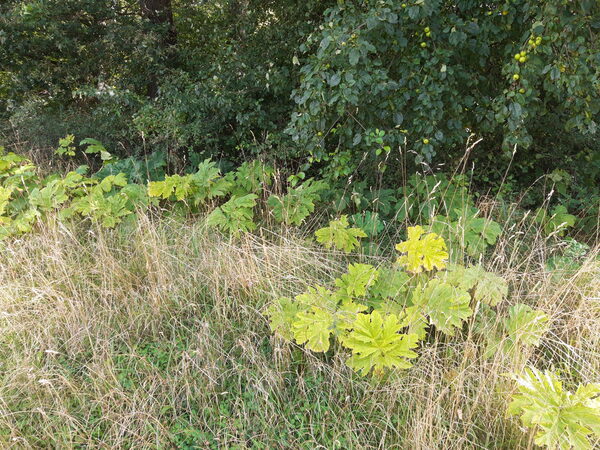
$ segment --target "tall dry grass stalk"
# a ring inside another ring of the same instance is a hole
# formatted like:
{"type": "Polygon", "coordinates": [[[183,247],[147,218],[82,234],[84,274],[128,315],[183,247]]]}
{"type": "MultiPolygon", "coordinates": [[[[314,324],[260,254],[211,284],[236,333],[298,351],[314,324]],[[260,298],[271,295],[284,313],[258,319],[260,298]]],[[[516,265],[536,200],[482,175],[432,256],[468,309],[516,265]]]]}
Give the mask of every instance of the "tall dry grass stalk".
{"type": "MultiPolygon", "coordinates": [[[[347,256],[325,251],[298,235],[261,233],[234,241],[205,230],[202,221],[181,221],[140,215],[137,225],[118,230],[76,230],[51,222],[35,234],[2,244],[0,266],[0,446],[7,448],[177,448],[252,448],[404,448],[408,449],[531,448],[531,435],[522,431],[517,421],[503,415],[513,385],[503,374],[520,369],[525,363],[562,368],[565,378],[587,382],[600,379],[600,268],[597,247],[577,272],[558,275],[545,270],[543,261],[552,248],[540,234],[525,233],[524,224],[505,230],[494,254],[485,263],[488,268],[506,277],[510,284],[510,297],[503,309],[519,301],[543,310],[552,318],[552,328],[540,347],[516,362],[499,354],[488,360],[481,357],[477,340],[470,334],[448,340],[435,339],[422,346],[416,367],[383,384],[360,378],[344,365],[343,355],[328,357],[307,353],[271,335],[263,311],[276,296],[295,295],[314,283],[329,283],[347,264],[347,256]]],[[[384,258],[363,256],[365,260],[378,265],[384,258]]]]}

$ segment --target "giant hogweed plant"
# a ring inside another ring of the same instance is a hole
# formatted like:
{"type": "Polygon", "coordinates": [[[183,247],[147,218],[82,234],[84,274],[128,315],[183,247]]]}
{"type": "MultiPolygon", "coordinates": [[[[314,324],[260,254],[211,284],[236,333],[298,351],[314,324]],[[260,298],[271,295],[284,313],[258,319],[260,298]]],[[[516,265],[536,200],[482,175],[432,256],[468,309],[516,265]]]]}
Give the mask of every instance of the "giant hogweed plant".
{"type": "MultiPolygon", "coordinates": [[[[36,166],[25,158],[10,152],[5,154],[0,147],[0,239],[31,232],[36,222],[55,212],[63,221],[77,217],[88,219],[105,227],[113,227],[122,222],[125,217],[133,215],[137,207],[149,204],[144,190],[140,185],[129,184],[123,174],[109,176],[102,179],[84,176],[88,170],[85,165],[64,175],[53,174],[42,178],[36,166]]],[[[70,146],[69,142],[62,142],[62,146],[70,146]]]]}
{"type": "MultiPolygon", "coordinates": [[[[347,355],[347,365],[362,375],[382,376],[391,371],[410,368],[418,353],[419,344],[432,333],[438,332],[450,337],[460,333],[468,320],[482,329],[481,322],[491,326],[483,313],[495,310],[508,296],[508,286],[504,279],[478,265],[467,267],[450,263],[446,241],[435,233],[428,233],[420,226],[408,227],[408,239],[396,245],[399,256],[394,264],[385,264],[377,268],[368,264],[350,263],[347,271],[327,286],[316,285],[294,298],[279,298],[266,311],[273,332],[314,352],[340,351],[347,355]]],[[[498,333],[507,332],[511,344],[510,348],[537,345],[546,329],[547,318],[543,312],[521,305],[510,309],[510,315],[502,321],[498,333]]],[[[358,235],[348,231],[347,220],[343,218],[316,232],[319,242],[346,250],[356,248],[358,235]]],[[[499,351],[508,351],[509,345],[500,347],[499,351]]]]}
{"type": "Polygon", "coordinates": [[[564,389],[562,382],[556,374],[550,371],[540,371],[534,368],[526,368],[521,375],[512,375],[518,389],[507,409],[507,416],[519,415],[523,425],[530,428],[534,431],[535,444],[552,449],[568,450],[572,449],[585,450],[595,448],[590,438],[595,437],[597,445],[600,435],[600,384],[596,383],[581,385],[573,392],[564,389]]]}
{"type": "MultiPolygon", "coordinates": [[[[198,165],[198,172],[184,176],[178,175],[167,176],[164,180],[150,182],[148,188],[148,196],[172,202],[183,202],[194,208],[213,207],[208,217],[207,224],[229,234],[237,236],[241,233],[254,230],[257,226],[254,220],[254,209],[273,180],[274,169],[258,161],[244,163],[236,170],[222,176],[215,162],[208,159],[198,165]],[[217,207],[217,200],[228,197],[227,201],[217,207]]],[[[321,181],[309,179],[297,187],[290,186],[285,196],[271,194],[266,202],[276,222],[288,225],[301,225],[314,210],[316,202],[321,201],[321,194],[328,186],[321,181]]]]}
{"type": "Polygon", "coordinates": [[[464,175],[456,175],[450,180],[443,174],[428,175],[414,174],[408,178],[406,186],[396,189],[374,189],[365,181],[354,183],[351,189],[333,200],[335,209],[340,212],[350,209],[360,211],[352,217],[352,222],[371,236],[375,236],[384,229],[386,223],[397,222],[421,223],[431,232],[438,234],[445,239],[457,257],[464,256],[478,258],[496,243],[501,231],[501,225],[489,217],[484,217],[482,211],[475,206],[475,200],[468,190],[467,180],[464,175]]]}
{"type": "MultiPolygon", "coordinates": [[[[98,175],[86,176],[89,167],[83,166],[65,175],[54,174],[44,178],[40,177],[38,169],[25,158],[13,153],[6,153],[0,148],[0,238],[30,232],[36,221],[53,211],[63,220],[79,217],[87,218],[108,228],[115,227],[127,217],[133,217],[136,208],[165,203],[184,206],[187,211],[195,212],[202,210],[208,212],[207,224],[233,236],[256,229],[253,210],[259,205],[270,209],[276,221],[288,225],[301,225],[314,210],[316,202],[321,201],[321,194],[327,187],[325,183],[310,179],[298,186],[289,186],[286,195],[268,195],[267,188],[272,184],[274,169],[258,161],[246,162],[235,170],[223,175],[215,162],[208,159],[199,164],[196,172],[191,174],[166,176],[163,180],[149,182],[147,186],[129,183],[125,174],[106,169],[114,165],[114,158],[98,140],[84,139],[79,144],[87,154],[97,154],[102,161],[102,168],[98,175]]],[[[59,146],[55,153],[59,156],[74,157],[77,149],[73,134],[59,140],[59,146]]]]}

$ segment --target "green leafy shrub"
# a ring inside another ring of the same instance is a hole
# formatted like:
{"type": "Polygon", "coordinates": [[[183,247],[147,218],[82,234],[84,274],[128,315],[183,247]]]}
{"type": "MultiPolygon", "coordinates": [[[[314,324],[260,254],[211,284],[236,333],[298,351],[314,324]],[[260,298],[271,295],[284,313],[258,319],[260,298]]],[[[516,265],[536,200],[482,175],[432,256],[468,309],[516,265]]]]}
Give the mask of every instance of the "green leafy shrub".
{"type": "Polygon", "coordinates": [[[580,268],[583,260],[590,250],[590,246],[571,238],[566,238],[563,242],[567,245],[560,254],[552,256],[546,261],[546,268],[551,271],[560,273],[561,272],[573,272],[580,268]]]}
{"type": "Polygon", "coordinates": [[[232,185],[230,181],[221,176],[220,172],[215,163],[207,159],[198,165],[198,169],[196,173],[183,176],[177,174],[165,177],[163,181],[153,181],[148,184],[148,195],[151,197],[161,198],[166,200],[170,199],[178,201],[189,200],[195,206],[203,205],[206,201],[225,196],[230,192],[232,185]]]}
{"type": "Polygon", "coordinates": [[[564,236],[567,229],[574,226],[577,218],[573,215],[569,214],[565,206],[561,205],[557,205],[549,214],[547,210],[543,208],[538,209],[535,219],[537,223],[541,224],[546,235],[550,235],[555,234],[559,236],[564,236]]]}
{"type": "Polygon", "coordinates": [[[263,190],[271,185],[273,180],[274,168],[257,160],[253,161],[247,161],[243,163],[234,171],[227,173],[226,180],[232,184],[231,195],[242,196],[248,194],[260,194],[263,190]]]}
{"type": "Polygon", "coordinates": [[[110,161],[114,158],[112,154],[107,150],[101,142],[95,139],[89,138],[85,138],[87,139],[82,140],[79,145],[81,146],[88,145],[84,153],[91,154],[98,154],[103,162],[110,161]]]}
{"type": "MultiPolygon", "coordinates": [[[[510,307],[508,311],[508,316],[498,322],[494,314],[489,314],[491,310],[486,310],[490,316],[488,323],[484,323],[479,330],[487,343],[484,352],[484,357],[490,357],[495,355],[499,352],[512,358],[518,360],[523,349],[539,346],[544,335],[548,332],[550,323],[549,317],[542,311],[532,309],[530,306],[520,303],[510,307]]],[[[485,308],[482,313],[486,312],[485,308]]]]}
{"type": "Polygon", "coordinates": [[[61,156],[65,155],[70,157],[75,156],[75,148],[73,144],[75,138],[72,134],[64,137],[59,140],[59,145],[54,154],[61,156]]]}
{"type": "Polygon", "coordinates": [[[450,284],[472,293],[473,297],[475,301],[482,302],[492,307],[496,306],[506,298],[508,293],[508,287],[506,281],[501,277],[493,273],[486,271],[481,265],[466,267],[459,265],[451,265],[446,273],[445,281],[450,284]]]}
{"type": "Polygon", "coordinates": [[[481,256],[486,250],[490,246],[495,244],[502,231],[501,227],[496,221],[478,216],[480,212],[477,208],[471,207],[463,210],[455,210],[455,215],[456,219],[452,220],[449,216],[435,216],[432,220],[429,229],[434,232],[445,237],[450,242],[450,246],[458,250],[463,251],[468,255],[474,258],[481,256]]]}
{"type": "MultiPolygon", "coordinates": [[[[537,126],[538,118],[552,115],[558,135],[576,131],[592,135],[596,134],[599,97],[595,88],[600,72],[587,62],[594,60],[599,46],[593,34],[585,31],[597,18],[598,6],[589,0],[574,8],[557,0],[547,1],[535,7],[529,2],[478,4],[470,1],[402,2],[385,0],[376,2],[340,2],[327,10],[321,26],[300,48],[303,53],[300,84],[292,93],[297,106],[288,130],[305,155],[323,163],[327,177],[346,177],[358,169],[366,173],[387,166],[387,149],[406,148],[414,153],[416,162],[447,161],[462,154],[469,135],[483,136],[487,142],[475,151],[509,157],[514,147],[524,148],[536,145],[536,138],[549,134],[549,129],[537,126]],[[573,45],[578,50],[569,54],[559,50],[573,45]],[[503,155],[491,150],[503,147],[503,155]]],[[[524,164],[535,164],[536,150],[523,155],[524,164]]]]}
{"type": "Polygon", "coordinates": [[[383,231],[384,227],[384,223],[380,220],[378,212],[365,211],[365,212],[352,215],[351,218],[352,221],[355,226],[363,230],[369,238],[375,237],[383,231]]]}
{"type": "MultiPolygon", "coordinates": [[[[6,154],[0,153],[0,237],[4,238],[30,232],[37,220],[45,218],[49,213],[57,213],[62,220],[72,219],[77,216],[90,219],[105,227],[111,228],[122,222],[123,218],[132,215],[137,207],[149,205],[144,189],[137,185],[128,184],[125,174],[110,175],[103,178],[86,177],[87,166],[83,166],[63,176],[56,174],[41,178],[36,167],[26,159],[11,153],[6,154]]],[[[73,139],[65,139],[64,146],[70,146],[73,139]]]]}

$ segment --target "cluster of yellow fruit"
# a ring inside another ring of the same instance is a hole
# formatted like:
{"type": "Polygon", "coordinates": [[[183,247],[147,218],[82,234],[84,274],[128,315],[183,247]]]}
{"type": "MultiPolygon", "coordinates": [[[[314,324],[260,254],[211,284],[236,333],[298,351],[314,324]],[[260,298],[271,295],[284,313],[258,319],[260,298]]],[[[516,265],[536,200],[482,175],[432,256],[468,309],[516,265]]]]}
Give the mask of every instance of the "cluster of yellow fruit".
{"type": "Polygon", "coordinates": [[[532,35],[528,42],[529,46],[534,49],[540,45],[541,45],[542,41],[542,37],[540,36],[534,37],[536,36],[532,35]]]}
{"type": "Polygon", "coordinates": [[[489,16],[493,16],[491,15],[495,13],[493,12],[497,12],[500,11],[500,12],[501,14],[501,15],[505,16],[509,14],[509,11],[507,10],[503,10],[501,11],[498,9],[497,9],[493,11],[487,11],[487,13],[485,13],[489,16]]]}
{"type": "Polygon", "coordinates": [[[525,63],[527,60],[528,59],[526,51],[521,51],[521,52],[514,55],[515,60],[516,60],[521,63],[525,63]]]}
{"type": "MultiPolygon", "coordinates": [[[[431,35],[431,31],[429,27],[425,27],[424,30],[425,35],[426,37],[430,37],[431,35]]],[[[423,41],[420,45],[421,45],[422,48],[426,48],[427,47],[427,43],[423,41]]]]}

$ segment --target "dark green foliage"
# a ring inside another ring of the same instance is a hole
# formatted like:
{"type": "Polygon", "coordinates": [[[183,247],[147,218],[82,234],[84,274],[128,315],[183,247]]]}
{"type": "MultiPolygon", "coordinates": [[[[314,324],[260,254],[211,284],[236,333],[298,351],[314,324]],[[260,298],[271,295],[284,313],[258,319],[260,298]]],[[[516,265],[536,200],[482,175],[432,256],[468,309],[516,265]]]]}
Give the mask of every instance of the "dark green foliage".
{"type": "Polygon", "coordinates": [[[597,3],[592,1],[564,2],[555,0],[483,5],[470,1],[435,1],[406,3],[390,0],[376,2],[365,1],[341,2],[327,12],[322,28],[311,36],[301,48],[304,52],[301,84],[294,92],[297,109],[289,130],[293,137],[313,159],[327,162],[327,171],[334,177],[351,174],[366,158],[366,169],[380,165],[381,148],[396,152],[399,146],[416,152],[417,161],[450,160],[463,150],[470,133],[486,137],[499,156],[499,137],[508,156],[516,144],[521,149],[529,147],[541,131],[536,125],[539,117],[554,113],[554,128],[595,134],[600,101],[594,86],[598,81],[598,40],[593,31],[599,28],[597,3]],[[520,51],[524,57],[519,61],[513,56],[520,51]]]}
{"type": "Polygon", "coordinates": [[[25,142],[34,148],[54,149],[59,139],[71,133],[76,143],[87,136],[101,141],[115,159],[102,173],[127,173],[132,181],[162,178],[163,171],[195,170],[198,162],[211,157],[224,172],[257,155],[305,178],[325,179],[330,185],[350,179],[344,191],[322,195],[336,198],[337,213],[377,212],[379,220],[428,218],[435,214],[452,215],[454,210],[420,194],[418,205],[406,190],[417,187],[409,176],[443,163],[447,171],[471,169],[474,188],[510,196],[537,182],[543,187],[530,190],[521,200],[528,207],[540,206],[553,189],[555,199],[580,216],[592,215],[600,199],[600,147],[596,132],[600,107],[598,91],[600,8],[593,0],[566,2],[559,0],[479,3],[471,1],[319,0],[224,0],[205,2],[186,0],[5,0],[0,6],[0,135],[4,143],[25,142]],[[483,141],[465,153],[471,135],[483,141]],[[160,165],[147,161],[150,155],[161,155],[160,165]],[[152,4],[160,5],[160,12],[152,14],[152,4]]]}

